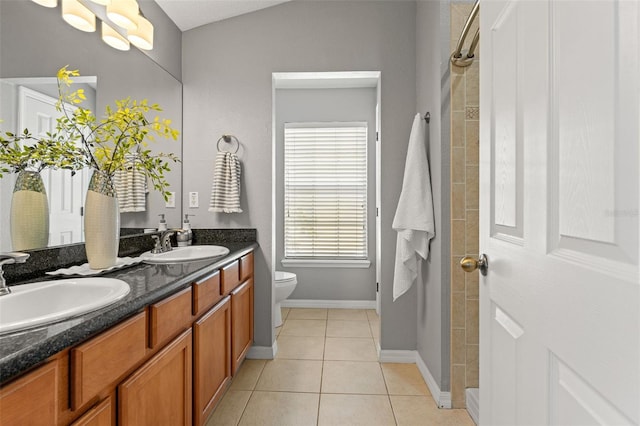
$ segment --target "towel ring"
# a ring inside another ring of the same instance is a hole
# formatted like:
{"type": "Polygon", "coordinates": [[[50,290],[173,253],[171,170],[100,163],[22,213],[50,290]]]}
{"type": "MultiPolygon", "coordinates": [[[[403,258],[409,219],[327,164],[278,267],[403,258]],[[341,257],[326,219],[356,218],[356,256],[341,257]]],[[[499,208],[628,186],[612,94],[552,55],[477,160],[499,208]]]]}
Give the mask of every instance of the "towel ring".
{"type": "Polygon", "coordinates": [[[218,139],[217,144],[217,150],[220,152],[230,152],[232,151],[225,151],[220,148],[220,142],[224,141],[226,143],[231,143],[234,141],[236,142],[236,146],[235,150],[231,153],[235,154],[239,151],[240,143],[236,136],[230,135],[223,135],[218,139]]]}

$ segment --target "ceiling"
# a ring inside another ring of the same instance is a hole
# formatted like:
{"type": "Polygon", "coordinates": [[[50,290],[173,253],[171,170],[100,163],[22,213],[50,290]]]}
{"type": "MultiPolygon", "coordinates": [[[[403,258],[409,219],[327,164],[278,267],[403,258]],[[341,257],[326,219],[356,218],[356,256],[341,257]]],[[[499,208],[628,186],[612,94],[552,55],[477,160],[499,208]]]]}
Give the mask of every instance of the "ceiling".
{"type": "Polygon", "coordinates": [[[156,0],[156,2],[183,32],[199,26],[255,11],[289,1],[290,0],[156,0]]]}

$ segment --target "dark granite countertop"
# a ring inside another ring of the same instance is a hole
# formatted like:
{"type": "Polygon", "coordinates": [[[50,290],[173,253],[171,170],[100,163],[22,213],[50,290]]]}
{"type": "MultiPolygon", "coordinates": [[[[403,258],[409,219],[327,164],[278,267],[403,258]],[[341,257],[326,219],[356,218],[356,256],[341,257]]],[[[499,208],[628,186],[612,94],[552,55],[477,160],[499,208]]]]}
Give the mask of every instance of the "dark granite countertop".
{"type": "Polygon", "coordinates": [[[142,264],[126,269],[102,275],[106,277],[120,279],[127,282],[131,288],[129,294],[118,302],[93,312],[49,325],[0,336],[0,383],[3,383],[32,368],[56,353],[80,343],[141,311],[148,305],[189,286],[193,282],[205,277],[215,270],[257,248],[257,242],[219,242],[216,244],[228,247],[231,253],[223,257],[175,264],[162,264],[158,265],[142,264]]]}

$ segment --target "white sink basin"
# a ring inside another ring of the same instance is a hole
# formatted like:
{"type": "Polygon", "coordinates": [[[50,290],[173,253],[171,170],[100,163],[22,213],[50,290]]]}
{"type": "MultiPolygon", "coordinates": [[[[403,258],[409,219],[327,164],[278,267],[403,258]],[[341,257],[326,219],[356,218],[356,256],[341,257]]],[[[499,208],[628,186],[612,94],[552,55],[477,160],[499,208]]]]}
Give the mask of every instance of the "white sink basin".
{"type": "Polygon", "coordinates": [[[225,255],[229,253],[229,249],[223,246],[209,245],[197,245],[199,246],[178,247],[174,247],[171,251],[163,253],[155,254],[148,252],[142,254],[141,257],[144,262],[153,264],[164,263],[175,263],[192,261],[216,257],[225,255]]]}
{"type": "Polygon", "coordinates": [[[24,329],[57,321],[79,315],[104,307],[126,296],[130,290],[129,284],[121,280],[108,278],[94,277],[96,278],[87,278],[65,279],[32,283],[11,287],[11,293],[0,297],[0,334],[24,329]]]}

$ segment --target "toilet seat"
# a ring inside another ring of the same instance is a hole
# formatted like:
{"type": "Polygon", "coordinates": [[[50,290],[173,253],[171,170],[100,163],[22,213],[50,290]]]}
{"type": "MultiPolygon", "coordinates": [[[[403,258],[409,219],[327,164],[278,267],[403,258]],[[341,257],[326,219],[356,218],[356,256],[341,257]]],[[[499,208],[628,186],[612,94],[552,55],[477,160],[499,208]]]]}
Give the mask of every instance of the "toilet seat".
{"type": "Polygon", "coordinates": [[[276,285],[283,285],[292,284],[297,281],[296,276],[296,274],[290,272],[280,271],[275,271],[275,281],[276,285]]]}

